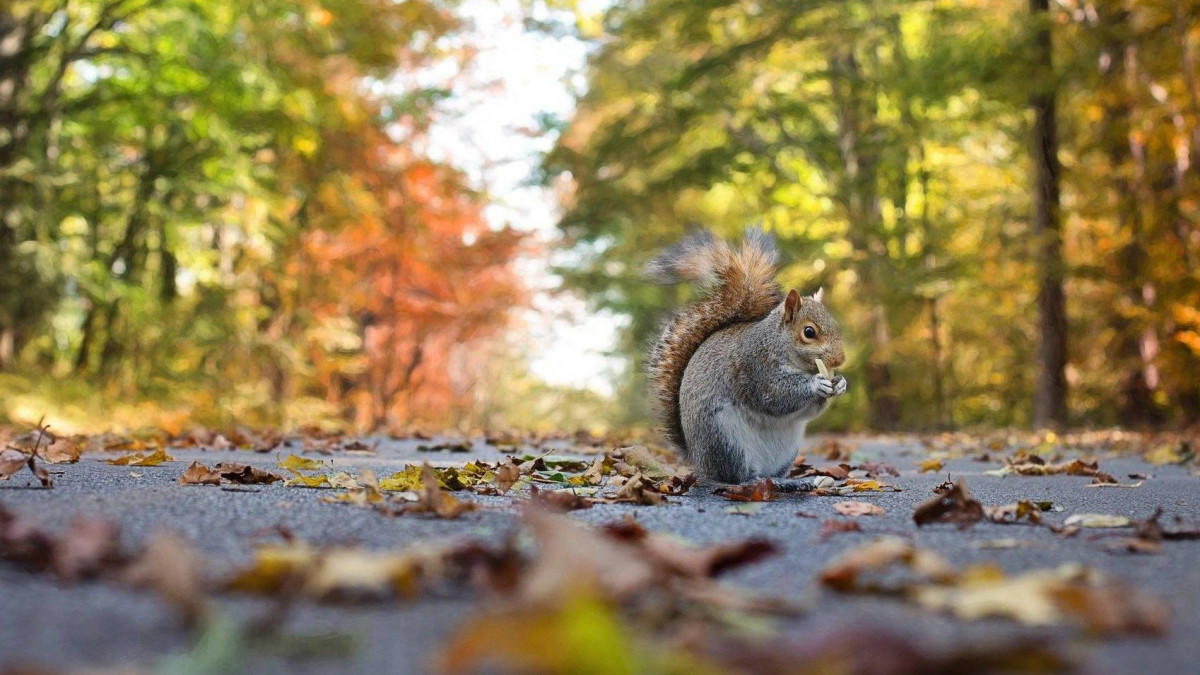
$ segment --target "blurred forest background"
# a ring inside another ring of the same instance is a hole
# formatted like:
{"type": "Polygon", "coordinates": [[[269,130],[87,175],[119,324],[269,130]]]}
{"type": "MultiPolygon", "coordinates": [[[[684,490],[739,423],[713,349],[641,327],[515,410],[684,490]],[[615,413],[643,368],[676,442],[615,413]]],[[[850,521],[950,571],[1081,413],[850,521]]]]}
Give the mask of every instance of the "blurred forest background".
{"type": "Polygon", "coordinates": [[[827,414],[826,428],[918,429],[1018,425],[1181,425],[1200,418],[1200,54],[1200,2],[1193,0],[799,0],[792,2],[644,0],[593,8],[569,2],[511,1],[531,32],[586,42],[588,62],[567,87],[577,96],[575,111],[521,131],[553,142],[529,180],[558,196],[560,217],[553,237],[488,221],[491,193],[452,162],[428,152],[428,135],[473,57],[469,23],[452,0],[253,0],[0,0],[0,420],[32,422],[42,413],[96,426],[338,424],[362,428],[426,426],[635,426],[648,419],[639,358],[657,323],[690,292],[649,286],[638,275],[644,260],[696,223],[733,237],[757,222],[776,235],[786,255],[784,281],[807,292],[822,286],[849,333],[851,398],[827,414]],[[609,394],[539,382],[526,366],[532,345],[516,316],[536,291],[520,271],[530,259],[552,265],[562,294],[577,294],[623,329],[614,353],[629,363],[609,394]],[[450,63],[449,79],[425,76],[450,63]]]}

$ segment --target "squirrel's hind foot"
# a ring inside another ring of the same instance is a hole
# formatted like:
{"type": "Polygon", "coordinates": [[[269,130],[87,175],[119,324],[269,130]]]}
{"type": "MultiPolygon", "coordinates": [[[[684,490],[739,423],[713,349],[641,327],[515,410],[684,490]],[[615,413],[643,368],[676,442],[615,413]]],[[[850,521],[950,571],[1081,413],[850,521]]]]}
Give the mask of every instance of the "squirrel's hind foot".
{"type": "Polygon", "coordinates": [[[784,493],[810,492],[820,488],[834,486],[835,480],[827,476],[814,476],[816,477],[798,479],[786,478],[774,478],[772,481],[779,492],[784,493]]]}

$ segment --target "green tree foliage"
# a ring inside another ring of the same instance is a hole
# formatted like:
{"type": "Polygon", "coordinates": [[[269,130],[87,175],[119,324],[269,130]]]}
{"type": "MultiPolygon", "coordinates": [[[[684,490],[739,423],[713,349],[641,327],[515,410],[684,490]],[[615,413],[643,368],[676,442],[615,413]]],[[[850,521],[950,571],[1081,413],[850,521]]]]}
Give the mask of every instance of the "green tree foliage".
{"type": "Polygon", "coordinates": [[[1069,332],[1067,378],[1074,421],[1139,423],[1195,411],[1197,353],[1195,167],[1198,140],[1194,59],[1200,28],[1196,3],[1138,2],[1054,3],[1048,17],[1031,17],[1027,4],[893,0],[768,3],[650,0],[611,8],[588,68],[588,88],[546,164],[547,178],[568,177],[566,209],[559,225],[566,245],[564,279],[603,306],[633,318],[622,350],[635,360],[668,308],[686,299],[686,292],[649,287],[638,275],[641,262],[696,223],[732,237],[754,222],[777,234],[790,261],[782,272],[786,283],[810,291],[823,284],[850,331],[854,406],[843,406],[832,424],[919,427],[1028,423],[1036,378],[1038,245],[1032,226],[1029,95],[1058,89],[1069,332]],[[1035,40],[1048,19],[1057,52],[1050,72],[1035,40]]]}
{"type": "Polygon", "coordinates": [[[451,57],[439,40],[459,28],[451,4],[433,0],[269,0],[235,4],[200,0],[18,0],[0,5],[0,369],[96,382],[114,393],[152,397],[194,392],[190,401],[204,411],[223,410],[221,422],[279,422],[283,402],[306,396],[367,424],[412,413],[409,395],[426,383],[424,415],[444,415],[461,384],[444,376],[453,348],[503,324],[498,307],[518,303],[517,286],[507,268],[519,242],[511,233],[486,230],[479,201],[454,169],[431,162],[415,150],[440,92],[397,88],[387,82],[395,73],[451,57]]]}

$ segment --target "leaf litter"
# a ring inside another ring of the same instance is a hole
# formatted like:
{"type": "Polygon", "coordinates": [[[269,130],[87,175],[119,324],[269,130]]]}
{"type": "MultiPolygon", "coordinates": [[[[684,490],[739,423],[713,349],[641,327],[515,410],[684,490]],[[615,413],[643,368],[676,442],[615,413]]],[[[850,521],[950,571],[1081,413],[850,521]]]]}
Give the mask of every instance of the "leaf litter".
{"type": "Polygon", "coordinates": [[[1055,568],[1030,570],[1011,577],[995,565],[986,564],[957,569],[937,554],[898,537],[887,537],[855,548],[823,569],[818,578],[824,586],[839,593],[865,593],[899,598],[921,608],[953,615],[964,620],[1004,618],[1028,625],[1078,625],[1090,632],[1104,635],[1161,634],[1167,629],[1170,613],[1168,605],[1161,599],[1105,578],[1094,570],[1077,564],[1066,564],[1055,568]],[[895,572],[907,572],[898,578],[895,572]]]}

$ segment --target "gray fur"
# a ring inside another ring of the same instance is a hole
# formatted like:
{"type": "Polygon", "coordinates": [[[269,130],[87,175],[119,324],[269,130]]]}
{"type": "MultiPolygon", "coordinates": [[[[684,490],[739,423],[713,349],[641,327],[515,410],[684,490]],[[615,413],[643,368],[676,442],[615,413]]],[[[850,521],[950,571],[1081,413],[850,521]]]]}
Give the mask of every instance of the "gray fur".
{"type": "MultiPolygon", "coordinates": [[[[798,451],[807,423],[824,411],[830,398],[846,393],[846,380],[839,375],[829,380],[818,375],[811,350],[802,352],[783,319],[783,303],[758,321],[728,327],[710,335],[687,364],[679,394],[681,419],[686,443],[686,457],[702,476],[725,483],[741,483],[757,477],[786,475],[798,451]]],[[[839,341],[826,361],[839,364],[843,358],[839,341]]]]}

